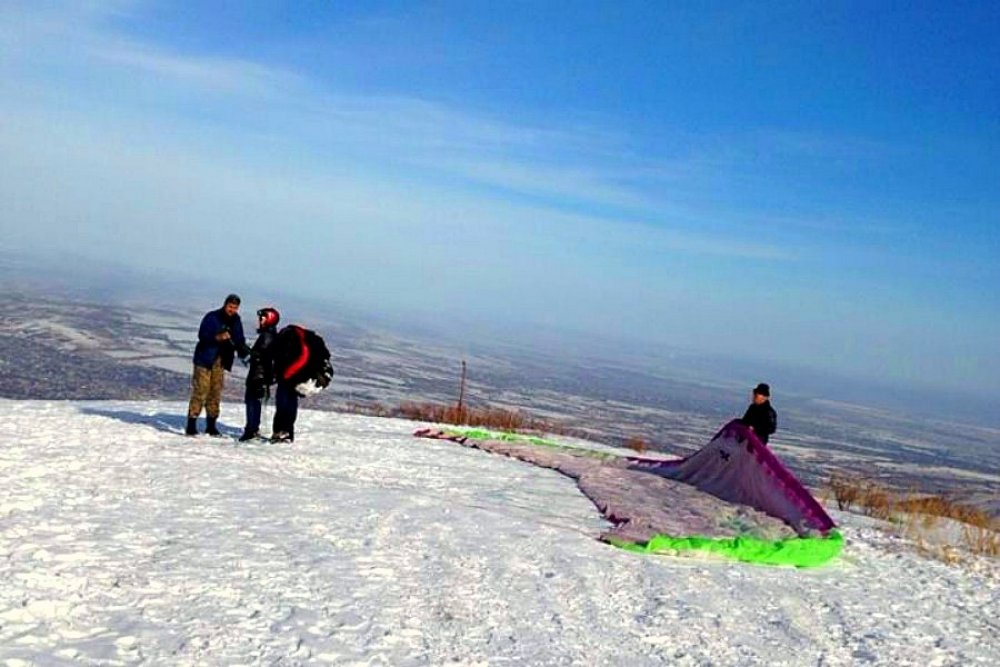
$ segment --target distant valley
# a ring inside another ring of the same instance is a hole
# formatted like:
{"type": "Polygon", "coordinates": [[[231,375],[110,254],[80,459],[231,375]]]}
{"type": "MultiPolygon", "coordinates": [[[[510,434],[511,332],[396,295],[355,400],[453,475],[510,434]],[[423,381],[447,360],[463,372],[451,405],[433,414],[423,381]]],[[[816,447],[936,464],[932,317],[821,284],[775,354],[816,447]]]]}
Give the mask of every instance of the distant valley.
{"type": "MultiPolygon", "coordinates": [[[[563,357],[553,352],[478,339],[475,346],[408,337],[384,327],[322,320],[307,323],[325,336],[333,352],[336,375],[330,390],[304,401],[304,407],[322,410],[388,412],[405,402],[455,403],[458,395],[461,361],[469,368],[466,395],[468,404],[522,410],[560,427],[561,431],[618,446],[637,437],[666,453],[683,454],[702,446],[725,421],[743,413],[748,390],[733,381],[695,379],[689,369],[679,367],[673,375],[663,363],[643,364],[592,356],[563,357]]],[[[19,399],[187,399],[195,334],[202,312],[189,308],[118,305],[74,297],[46,297],[32,290],[7,292],[5,316],[0,324],[0,397],[19,399]]],[[[822,486],[833,472],[861,475],[897,488],[947,493],[999,511],[1000,488],[1000,429],[908,417],[899,413],[809,396],[783,394],[778,390],[774,399],[781,425],[771,445],[797,475],[814,487],[822,486]]],[[[239,364],[227,382],[226,401],[241,402],[244,370],[239,364]]]]}

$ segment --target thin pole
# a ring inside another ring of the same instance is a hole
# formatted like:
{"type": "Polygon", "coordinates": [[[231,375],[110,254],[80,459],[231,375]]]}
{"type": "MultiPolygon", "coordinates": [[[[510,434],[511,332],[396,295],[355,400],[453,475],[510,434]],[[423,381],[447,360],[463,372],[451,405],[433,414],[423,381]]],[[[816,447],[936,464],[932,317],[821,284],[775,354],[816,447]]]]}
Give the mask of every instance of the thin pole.
{"type": "Polygon", "coordinates": [[[461,374],[460,391],[458,401],[458,410],[461,415],[463,408],[464,398],[466,379],[466,361],[462,359],[461,366],[461,374]]]}

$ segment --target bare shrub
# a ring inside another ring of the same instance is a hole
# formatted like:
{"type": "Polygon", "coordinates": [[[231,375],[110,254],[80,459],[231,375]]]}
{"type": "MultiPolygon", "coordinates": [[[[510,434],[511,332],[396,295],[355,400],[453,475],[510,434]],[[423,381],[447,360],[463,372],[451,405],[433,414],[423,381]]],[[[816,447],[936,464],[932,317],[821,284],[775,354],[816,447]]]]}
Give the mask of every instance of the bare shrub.
{"type": "Polygon", "coordinates": [[[626,447],[638,453],[642,453],[648,450],[648,445],[645,439],[639,436],[633,436],[635,435],[629,437],[626,443],[626,447]]]}
{"type": "Polygon", "coordinates": [[[831,477],[828,484],[833,494],[837,504],[838,509],[842,511],[849,511],[853,505],[857,502],[861,495],[862,485],[860,478],[854,477],[850,477],[841,473],[834,473],[831,477]]]}
{"type": "Polygon", "coordinates": [[[963,526],[963,538],[968,549],[973,553],[993,557],[1000,556],[1000,527],[995,524],[992,526],[982,526],[967,524],[963,526]]]}
{"type": "Polygon", "coordinates": [[[891,520],[895,518],[896,502],[896,498],[894,494],[887,489],[874,483],[871,483],[862,488],[858,502],[866,515],[885,520],[891,520]]]}
{"type": "Polygon", "coordinates": [[[503,408],[458,406],[427,403],[406,402],[400,405],[392,415],[413,420],[459,425],[480,426],[506,431],[538,431],[552,433],[557,433],[563,431],[559,427],[534,417],[522,411],[503,408]]]}
{"type": "Polygon", "coordinates": [[[903,533],[913,538],[919,551],[933,556],[945,562],[951,563],[960,560],[959,552],[954,545],[933,544],[930,533],[945,518],[962,523],[962,542],[969,553],[994,557],[1000,556],[1000,521],[984,511],[941,495],[919,494],[912,491],[908,494],[897,492],[862,478],[836,473],[830,479],[829,486],[840,510],[850,510],[855,504],[868,516],[891,521],[899,525],[903,533]]]}
{"type": "Polygon", "coordinates": [[[383,405],[377,401],[364,403],[356,401],[346,403],[346,412],[353,414],[358,414],[379,417],[385,417],[390,416],[390,411],[383,405]]]}

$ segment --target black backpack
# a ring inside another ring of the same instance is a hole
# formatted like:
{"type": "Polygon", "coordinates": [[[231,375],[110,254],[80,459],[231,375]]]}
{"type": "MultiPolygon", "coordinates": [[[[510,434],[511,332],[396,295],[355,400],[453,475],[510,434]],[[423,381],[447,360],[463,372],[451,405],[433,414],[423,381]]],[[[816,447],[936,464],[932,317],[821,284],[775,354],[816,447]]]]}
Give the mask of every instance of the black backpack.
{"type": "Polygon", "coordinates": [[[329,385],[334,373],[331,363],[331,355],[322,337],[314,331],[297,325],[289,325],[278,332],[275,342],[275,377],[280,382],[293,385],[300,394],[316,393],[329,385]]]}

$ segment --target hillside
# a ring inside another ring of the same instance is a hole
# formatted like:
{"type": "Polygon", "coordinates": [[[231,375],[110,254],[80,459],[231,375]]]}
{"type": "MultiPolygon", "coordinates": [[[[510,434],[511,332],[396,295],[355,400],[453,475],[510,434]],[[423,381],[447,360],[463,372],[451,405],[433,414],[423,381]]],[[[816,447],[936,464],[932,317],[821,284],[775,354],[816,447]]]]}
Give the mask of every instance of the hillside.
{"type": "MultiPolygon", "coordinates": [[[[570,480],[555,473],[447,443],[415,439],[412,422],[304,410],[295,444],[238,446],[231,439],[181,438],[183,404],[170,402],[56,402],[0,400],[0,581],[0,661],[51,664],[248,664],[593,664],[988,665],[999,652],[1000,576],[996,562],[970,557],[952,565],[931,559],[871,519],[834,511],[848,543],[835,565],[813,570],[772,568],[697,558],[634,555],[596,541],[605,523],[570,480]]],[[[242,419],[238,405],[224,406],[225,430],[235,435],[242,419]]]]}

